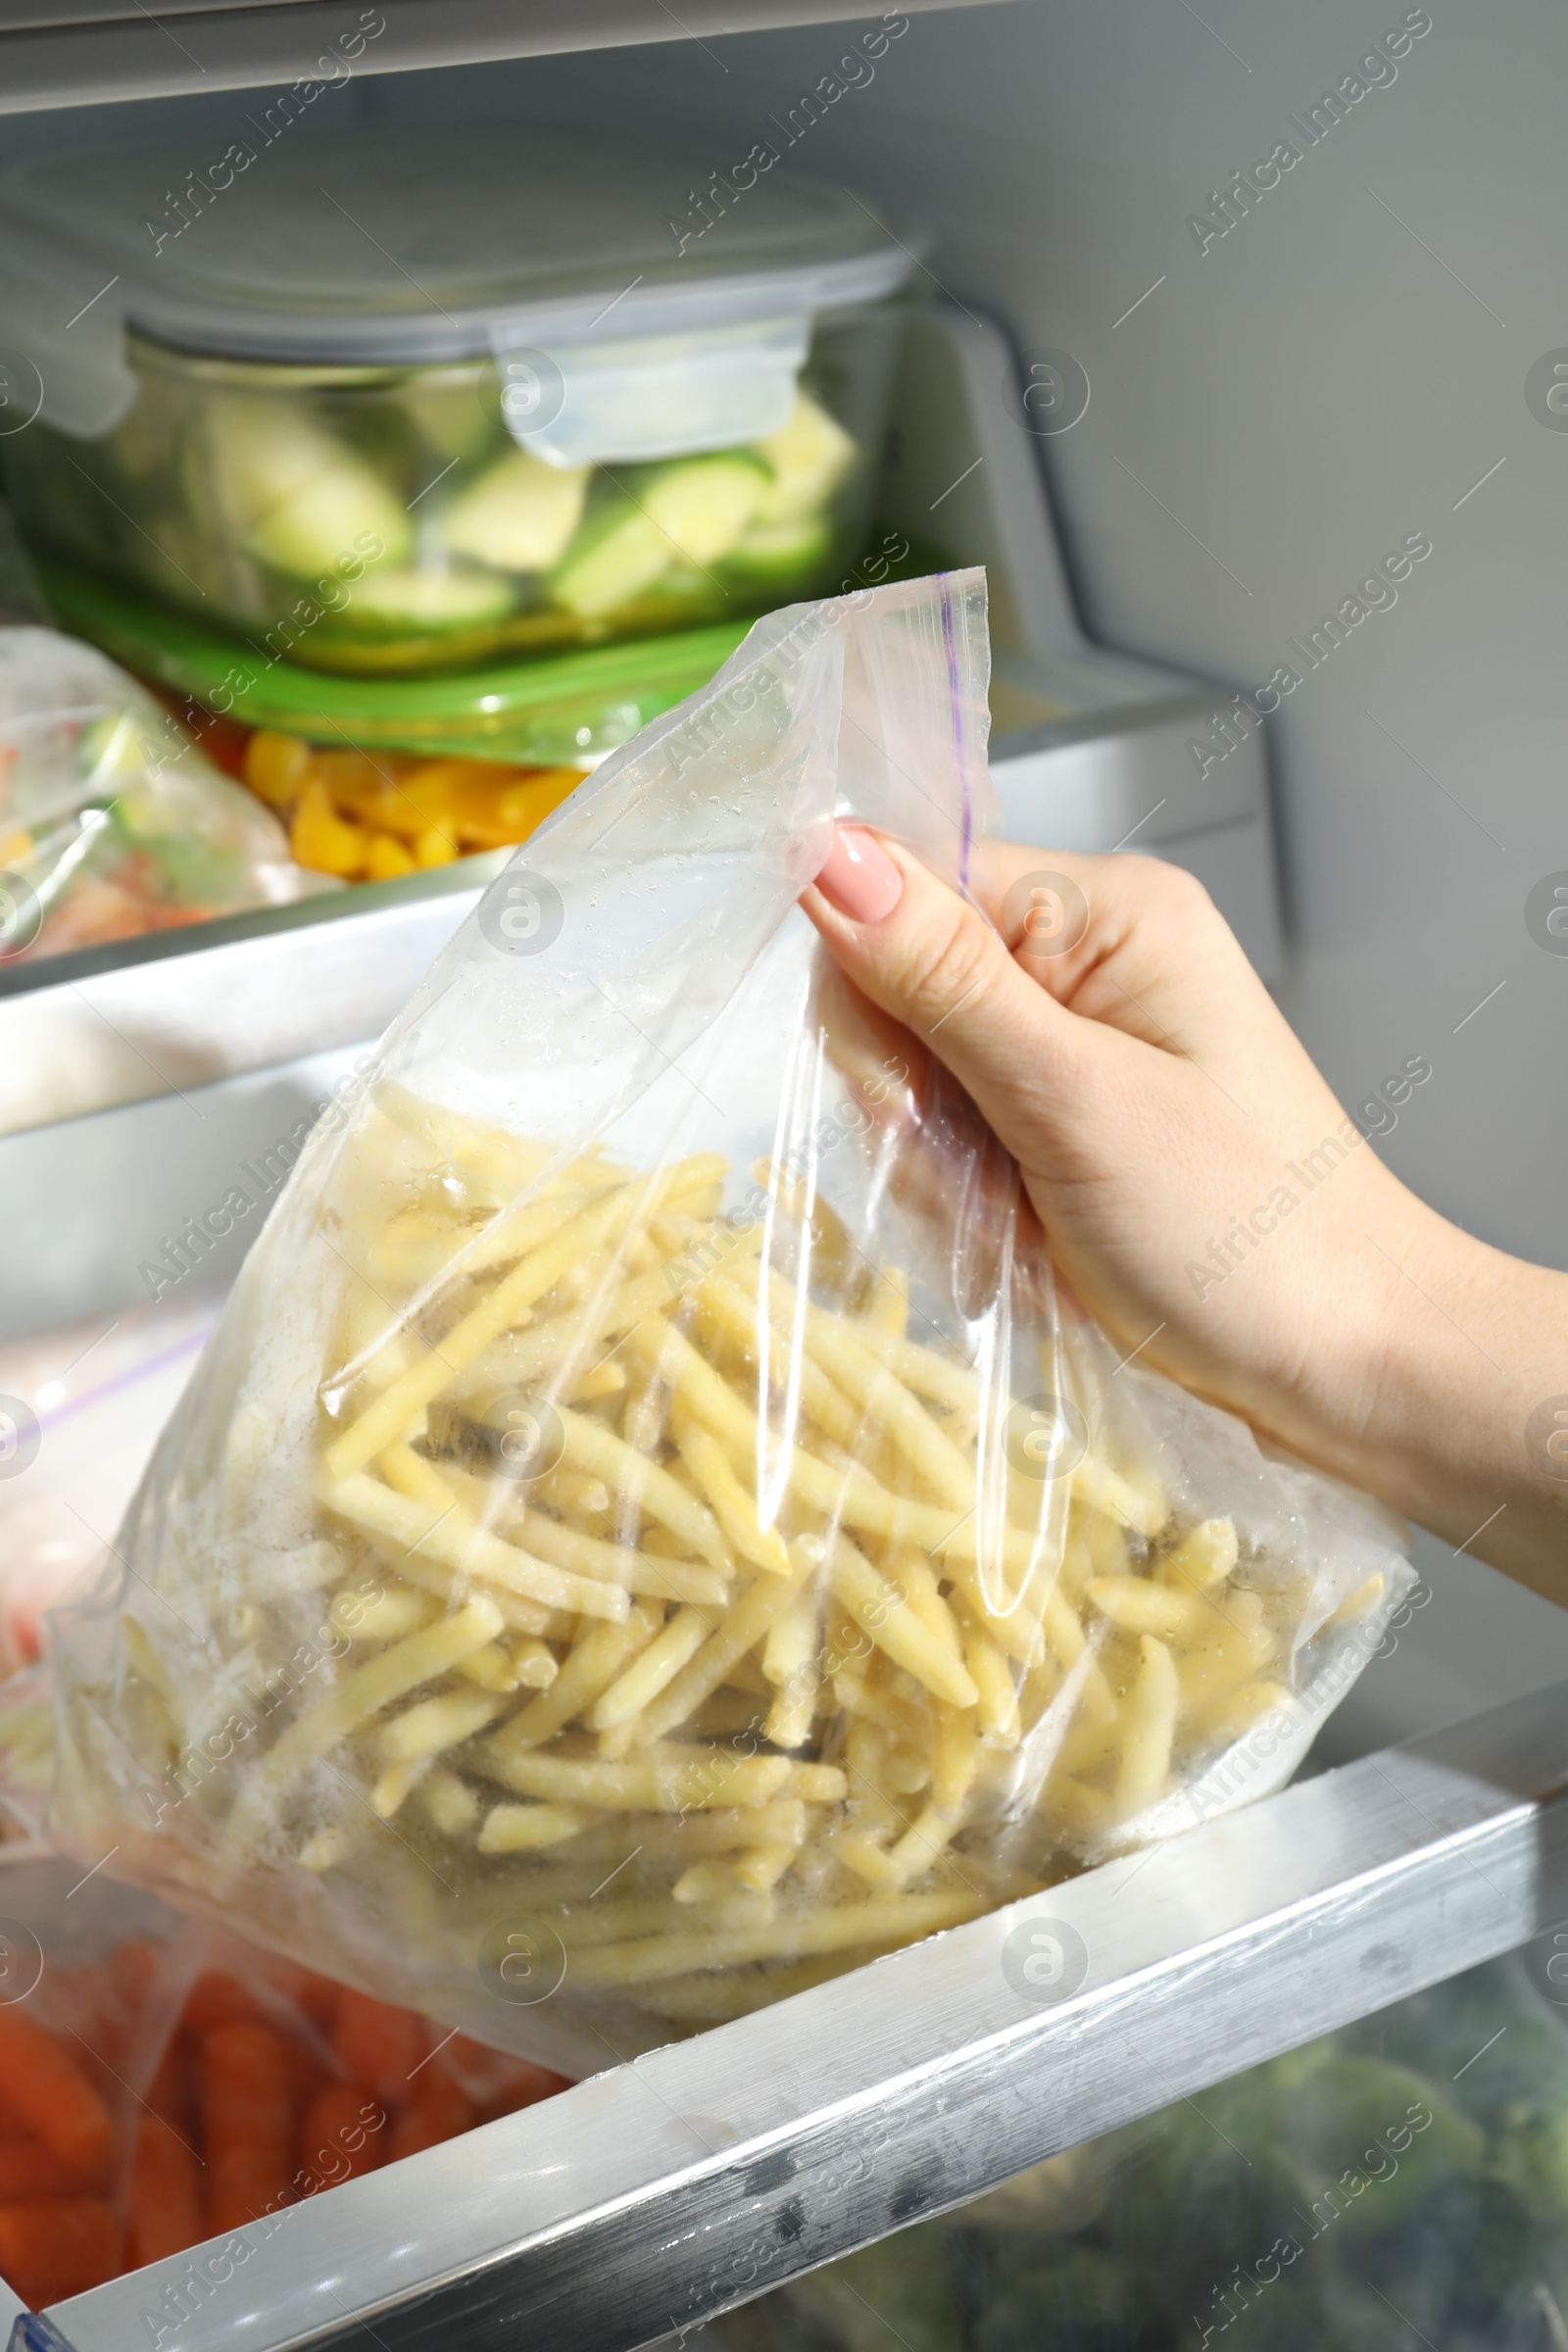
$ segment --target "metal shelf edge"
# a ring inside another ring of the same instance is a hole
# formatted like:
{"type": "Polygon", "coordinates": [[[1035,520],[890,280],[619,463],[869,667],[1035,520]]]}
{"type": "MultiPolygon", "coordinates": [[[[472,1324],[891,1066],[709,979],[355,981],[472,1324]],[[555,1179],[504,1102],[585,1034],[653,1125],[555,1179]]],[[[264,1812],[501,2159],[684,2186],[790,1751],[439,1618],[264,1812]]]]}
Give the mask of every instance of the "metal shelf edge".
{"type": "MultiPolygon", "coordinates": [[[[293,6],[224,4],[178,15],[178,37],[148,11],[106,9],[91,21],[0,28],[0,114],[286,84],[311,92],[348,78],[349,60],[363,73],[406,72],[705,37],[711,38],[847,20],[851,14],[839,0],[691,0],[678,22],[653,0],[597,0],[571,7],[561,0],[381,0],[373,7],[315,0],[293,6]]],[[[996,0],[904,0],[908,10],[998,4],[996,0]]]]}

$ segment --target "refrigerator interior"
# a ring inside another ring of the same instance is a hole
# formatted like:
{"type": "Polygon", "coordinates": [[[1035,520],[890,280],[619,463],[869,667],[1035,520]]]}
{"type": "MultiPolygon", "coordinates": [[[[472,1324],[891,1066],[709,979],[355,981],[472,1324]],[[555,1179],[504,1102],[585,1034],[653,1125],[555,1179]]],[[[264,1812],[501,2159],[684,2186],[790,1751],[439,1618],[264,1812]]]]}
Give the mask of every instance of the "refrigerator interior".
{"type": "MultiPolygon", "coordinates": [[[[1568,863],[1556,609],[1568,448],[1526,380],[1561,338],[1550,235],[1561,211],[1560,90],[1568,31],[1531,0],[1462,21],[1442,14],[1264,195],[1219,197],[1356,65],[1374,31],[1347,6],[1158,8],[1140,0],[1070,13],[1030,0],[913,15],[867,73],[813,116],[800,102],[867,28],[848,22],[466,68],[356,76],[323,104],[407,123],[412,171],[422,118],[453,113],[604,122],[696,139],[721,174],[766,138],[807,172],[865,190],[908,222],[934,292],[1004,331],[1021,366],[1076,364],[1089,399],[1069,428],[1037,439],[1081,620],[1100,646],[1255,693],[1284,662],[1299,677],[1263,732],[1286,928],[1278,998],[1339,1095],[1357,1102],[1417,1052],[1434,1072],[1379,1139],[1390,1165],[1438,1207],[1503,1249],[1568,1265],[1568,1091],[1562,1082],[1568,957],[1544,951],[1524,920],[1531,887],[1568,863]],[[1311,635],[1409,535],[1432,542],[1394,594],[1324,646],[1311,635]]],[[[143,1262],[244,1163],[259,1164],[354,1065],[355,1044],[6,1137],[0,1148],[4,1340],[147,1301],[143,1262]]],[[[1045,2345],[1030,2292],[1063,2308],[1065,2267],[1092,2301],[1117,2193],[1092,2154],[1054,2177],[1066,2201],[1048,2228],[1012,2211],[1003,2259],[979,2220],[895,2240],[843,2289],[798,2290],[710,2330],[735,2352],[1004,2352],[1045,2345]]],[[[1345,1763],[1568,1677],[1568,1617],[1479,1563],[1419,1536],[1417,1606],[1319,1740],[1312,1767],[1345,1763]]],[[[1190,2335],[1141,2337],[1119,2309],[1062,2352],[1187,2352],[1242,2320],[1239,2341],[1260,2341],[1287,2296],[1259,2272],[1288,2224],[1235,2168],[1221,2180],[1190,2335]]],[[[242,90],[0,119],[0,159],[29,146],[189,129],[193,167],[270,93],[242,90]]],[[[1438,2306],[1411,2308],[1376,2240],[1383,2159],[1366,2156],[1366,2209],[1329,2241],[1354,2236],[1403,2333],[1360,2307],[1345,2344],[1413,2342],[1438,2306]]],[[[1560,1936],[1475,1995],[1518,2044],[1528,1998],[1543,2034],[1563,2028],[1560,1936]]],[[[1519,2319],[1518,2352],[1559,2352],[1565,2338],[1543,2300],[1519,2319]]],[[[1468,2113],[1441,2018],[1425,2012],[1443,2097],[1468,2113]]],[[[1130,2126],[1128,2164],[1157,2162],[1158,2127],[1130,2126]]],[[[220,1287],[239,1264],[239,1233],[200,1272],[220,1287]]],[[[1382,2025],[1346,2030],[1371,2052],[1382,2025]]],[[[456,2173],[417,2176],[451,2194],[456,2173]]],[[[187,1314],[195,1284],[167,1295],[187,1314]]]]}
{"type": "MultiPolygon", "coordinates": [[[[1526,404],[1525,374],[1551,342],[1547,237],[1561,167],[1549,93],[1564,63],[1562,30],[1543,9],[1518,5],[1487,24],[1440,22],[1263,197],[1219,236],[1209,196],[1350,71],[1368,36],[1349,10],[1239,9],[1202,20],[1130,0],[1092,15],[1001,0],[996,5],[915,14],[871,61],[850,22],[428,71],[354,74],[319,106],[407,122],[413,170],[420,118],[452,113],[602,123],[692,142],[721,177],[762,138],[802,172],[863,188],[906,223],[931,290],[1004,329],[1024,370],[1043,353],[1066,354],[1087,376],[1088,406],[1068,429],[1036,438],[1081,619],[1098,643],[1255,692],[1283,662],[1301,676],[1263,730],[1287,933],[1279,1000],[1343,1101],[1362,1102],[1412,1053],[1427,1055],[1435,1075],[1383,1128],[1378,1149],[1416,1191],[1491,1242],[1550,1264],[1568,1263],[1561,1173],[1568,1138],[1560,1045],[1568,959],[1543,951],[1523,919],[1530,887],[1564,863],[1558,665],[1551,635],[1565,442],[1526,404]],[[1408,534],[1434,545],[1386,602],[1314,658],[1310,634],[1408,534]],[[832,105],[802,102],[844,60],[832,105]]],[[[1423,1607],[1330,1727],[1327,1756],[1361,1752],[1568,1672],[1568,1627],[1559,1611],[1432,1539],[1417,1538],[1423,1607]]],[[[0,118],[0,158],[32,147],[189,130],[193,153],[267,112],[271,93],[237,91],[0,118]]],[[[54,1153],[116,1153],[113,1130],[89,1119],[7,1148],[7,1199],[24,1201],[54,1153]]],[[[110,1303],[136,1291],[120,1238],[100,1248],[110,1303]]],[[[54,1319],[96,1307],[73,1296],[54,1319]]]]}

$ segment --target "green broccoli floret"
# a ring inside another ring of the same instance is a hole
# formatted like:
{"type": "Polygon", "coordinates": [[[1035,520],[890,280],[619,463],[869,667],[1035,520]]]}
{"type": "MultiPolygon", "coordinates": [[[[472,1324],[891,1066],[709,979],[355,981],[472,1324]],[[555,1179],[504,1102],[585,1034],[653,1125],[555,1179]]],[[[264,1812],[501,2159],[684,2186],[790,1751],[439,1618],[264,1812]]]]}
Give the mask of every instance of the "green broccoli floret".
{"type": "Polygon", "coordinates": [[[911,2352],[962,2352],[963,2336],[960,2303],[944,2231],[928,2225],[861,2249],[794,2283],[789,2296],[808,2311],[832,2323],[845,2352],[889,2352],[901,2342],[911,2352]]]}
{"type": "Polygon", "coordinates": [[[989,2302],[972,2334],[973,2352],[1122,2352],[1128,2340],[1129,2302],[1125,2269],[1101,2251],[1069,2241],[1034,2243],[1028,2266],[1016,2272],[1008,2285],[989,2302]]]}
{"type": "Polygon", "coordinates": [[[1496,2117],[1487,2169],[1490,2179],[1511,2189],[1532,2218],[1568,2223],[1568,2105],[1544,2105],[1537,2101],[1517,2099],[1505,2106],[1496,2117]]]}
{"type": "Polygon", "coordinates": [[[1348,2055],[1331,2057],[1314,2070],[1281,2110],[1280,2134],[1305,2180],[1310,2226],[1361,2242],[1394,2229],[1436,2189],[1456,2179],[1479,2178],[1486,2157],[1485,2135],[1424,2078],[1384,2059],[1348,2055]]]}

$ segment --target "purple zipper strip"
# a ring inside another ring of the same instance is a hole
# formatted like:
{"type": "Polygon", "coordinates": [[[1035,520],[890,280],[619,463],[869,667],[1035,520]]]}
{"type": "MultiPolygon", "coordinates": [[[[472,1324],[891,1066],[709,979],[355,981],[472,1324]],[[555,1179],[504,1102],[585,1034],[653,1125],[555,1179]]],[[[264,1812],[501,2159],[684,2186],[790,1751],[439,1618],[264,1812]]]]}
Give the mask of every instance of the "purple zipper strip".
{"type": "Polygon", "coordinates": [[[945,575],[942,583],[941,606],[943,635],[947,658],[952,731],[957,754],[961,806],[960,834],[959,887],[964,896],[968,895],[972,834],[972,804],[964,709],[960,698],[954,613],[951,590],[945,575]]]}
{"type": "Polygon", "coordinates": [[[201,1348],[211,1335],[213,1324],[209,1323],[205,1328],[116,1375],[99,1386],[69,1401],[56,1413],[39,1417],[40,1434],[54,1432],[80,1412],[97,1405],[122,1389],[136,1385],[159,1370],[201,1348]]]}

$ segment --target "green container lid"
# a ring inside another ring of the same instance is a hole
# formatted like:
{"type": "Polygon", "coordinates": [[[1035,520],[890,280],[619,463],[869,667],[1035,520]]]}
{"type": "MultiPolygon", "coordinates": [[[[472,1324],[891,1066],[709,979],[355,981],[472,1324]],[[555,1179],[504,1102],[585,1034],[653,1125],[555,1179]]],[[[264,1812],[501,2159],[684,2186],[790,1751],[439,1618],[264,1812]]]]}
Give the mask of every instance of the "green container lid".
{"type": "Polygon", "coordinates": [[[40,562],[35,568],[60,624],[97,645],[136,674],[248,726],[274,728],[319,741],[542,765],[592,764],[710,680],[747,634],[752,616],[688,630],[453,674],[391,678],[329,674],[270,658],[244,642],[54,563],[40,562]]]}

